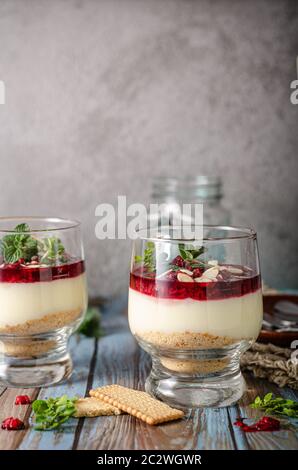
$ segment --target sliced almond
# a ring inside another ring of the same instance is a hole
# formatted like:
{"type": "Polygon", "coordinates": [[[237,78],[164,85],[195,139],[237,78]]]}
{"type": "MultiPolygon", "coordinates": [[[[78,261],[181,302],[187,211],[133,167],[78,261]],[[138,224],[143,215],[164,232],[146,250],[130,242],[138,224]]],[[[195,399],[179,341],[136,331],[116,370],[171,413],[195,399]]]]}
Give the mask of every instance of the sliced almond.
{"type": "Polygon", "coordinates": [[[178,271],[186,274],[190,276],[193,276],[193,272],[187,269],[183,269],[185,268],[181,269],[178,271]]]}
{"type": "Polygon", "coordinates": [[[208,278],[206,278],[202,276],[203,277],[195,278],[194,280],[195,282],[206,283],[212,282],[216,280],[214,279],[215,280],[208,278]]]}
{"type": "Polygon", "coordinates": [[[177,277],[178,281],[183,282],[194,282],[191,276],[189,276],[189,275],[182,272],[179,272],[177,275],[177,277]]]}
{"type": "Polygon", "coordinates": [[[208,260],[208,265],[212,266],[216,266],[217,268],[218,264],[218,261],[216,260],[210,260],[209,262],[208,260]]]}
{"type": "Polygon", "coordinates": [[[227,267],[225,266],[218,266],[218,269],[221,271],[227,270],[227,267]]]}
{"type": "Polygon", "coordinates": [[[243,274],[243,270],[242,269],[231,266],[227,266],[226,269],[232,274],[243,274]]]}
{"type": "Polygon", "coordinates": [[[204,270],[203,277],[206,277],[212,279],[216,278],[219,272],[219,269],[215,267],[211,267],[213,268],[210,268],[205,271],[204,270]]]}

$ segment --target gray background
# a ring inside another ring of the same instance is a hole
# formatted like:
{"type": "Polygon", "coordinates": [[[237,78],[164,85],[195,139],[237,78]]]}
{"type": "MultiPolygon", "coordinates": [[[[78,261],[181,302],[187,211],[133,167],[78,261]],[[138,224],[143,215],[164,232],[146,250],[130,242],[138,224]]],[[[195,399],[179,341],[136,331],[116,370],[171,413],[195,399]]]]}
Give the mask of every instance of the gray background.
{"type": "Polygon", "coordinates": [[[290,104],[290,82],[296,78],[295,61],[298,54],[298,2],[280,1],[97,0],[0,0],[0,78],[6,82],[7,102],[0,110],[1,173],[0,214],[48,214],[80,218],[83,222],[89,273],[89,284],[92,294],[108,295],[126,287],[130,242],[98,241],[94,234],[96,205],[102,202],[113,202],[118,194],[127,194],[130,201],[148,201],[152,174],[219,174],[225,177],[226,204],[233,210],[234,223],[253,225],[258,230],[263,272],[266,282],[273,286],[297,288],[297,189],[298,107],[290,104]]]}

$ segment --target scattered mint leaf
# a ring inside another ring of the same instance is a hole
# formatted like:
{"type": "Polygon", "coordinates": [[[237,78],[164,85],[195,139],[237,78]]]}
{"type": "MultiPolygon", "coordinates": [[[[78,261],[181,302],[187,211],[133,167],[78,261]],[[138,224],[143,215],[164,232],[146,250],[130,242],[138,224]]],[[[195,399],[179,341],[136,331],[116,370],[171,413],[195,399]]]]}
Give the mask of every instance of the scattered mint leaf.
{"type": "Polygon", "coordinates": [[[88,308],[86,314],[82,323],[77,331],[77,333],[83,334],[84,335],[88,337],[92,337],[97,338],[97,339],[103,335],[100,323],[101,321],[101,316],[100,312],[98,308],[92,307],[94,308],[88,308]]]}
{"type": "Polygon", "coordinates": [[[268,393],[262,398],[258,396],[250,406],[255,409],[260,409],[264,410],[266,414],[278,414],[294,418],[298,418],[298,401],[293,400],[289,399],[285,399],[281,397],[274,398],[273,393],[268,393]]]}
{"type": "Polygon", "coordinates": [[[46,400],[35,400],[32,404],[32,408],[34,415],[35,429],[40,430],[50,430],[59,428],[60,426],[73,416],[76,410],[75,403],[77,400],[77,398],[70,398],[65,395],[61,396],[63,397],[44,399],[46,400]]]}
{"type": "Polygon", "coordinates": [[[143,260],[142,256],[136,255],[134,259],[135,263],[141,263],[143,260]]]}

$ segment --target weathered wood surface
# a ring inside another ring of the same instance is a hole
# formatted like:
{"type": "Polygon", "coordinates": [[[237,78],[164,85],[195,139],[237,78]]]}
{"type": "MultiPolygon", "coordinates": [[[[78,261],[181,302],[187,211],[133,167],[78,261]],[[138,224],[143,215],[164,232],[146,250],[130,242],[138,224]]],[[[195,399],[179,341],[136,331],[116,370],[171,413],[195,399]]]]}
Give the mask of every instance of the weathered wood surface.
{"type": "MultiPolygon", "coordinates": [[[[287,397],[298,397],[291,389],[279,389],[266,381],[254,379],[251,375],[246,375],[248,391],[237,406],[219,409],[206,409],[190,410],[183,420],[154,427],[147,425],[128,415],[73,420],[63,431],[40,432],[28,427],[24,431],[9,432],[0,429],[0,449],[153,449],[157,450],[168,449],[298,449],[298,437],[294,427],[274,433],[245,434],[232,424],[239,415],[254,419],[258,418],[261,414],[258,410],[252,410],[248,405],[256,395],[272,391],[287,397]]],[[[143,389],[144,382],[150,368],[150,359],[137,345],[129,331],[125,314],[126,306],[126,299],[122,298],[106,304],[102,309],[105,334],[98,342],[93,339],[74,336],[71,341],[71,347],[74,366],[73,376],[67,383],[54,387],[39,389],[27,389],[26,393],[33,397],[59,396],[63,394],[84,396],[90,388],[110,383],[117,383],[136,388],[143,389]]],[[[0,420],[12,415],[25,420],[26,424],[30,421],[30,407],[13,406],[15,396],[25,392],[21,389],[6,389],[0,387],[0,420]]]]}

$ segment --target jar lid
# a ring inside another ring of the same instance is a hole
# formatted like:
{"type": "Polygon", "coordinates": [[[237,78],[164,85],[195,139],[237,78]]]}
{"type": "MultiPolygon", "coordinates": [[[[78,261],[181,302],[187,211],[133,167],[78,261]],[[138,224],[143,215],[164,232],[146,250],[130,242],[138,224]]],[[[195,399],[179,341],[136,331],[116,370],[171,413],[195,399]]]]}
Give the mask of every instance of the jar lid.
{"type": "Polygon", "coordinates": [[[204,176],[202,175],[194,176],[190,176],[177,177],[167,177],[161,176],[153,178],[152,189],[152,196],[155,200],[164,199],[179,199],[181,200],[193,198],[200,199],[218,199],[222,197],[222,182],[220,176],[204,176]]]}

